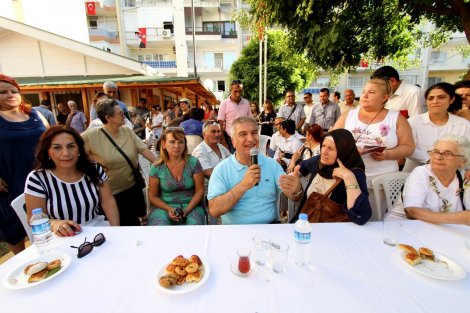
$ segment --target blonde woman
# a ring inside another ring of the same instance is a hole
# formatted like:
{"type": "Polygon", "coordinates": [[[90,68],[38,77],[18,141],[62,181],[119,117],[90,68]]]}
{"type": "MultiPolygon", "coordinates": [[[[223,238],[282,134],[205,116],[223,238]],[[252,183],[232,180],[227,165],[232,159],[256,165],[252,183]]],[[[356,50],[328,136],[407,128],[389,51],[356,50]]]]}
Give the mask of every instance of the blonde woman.
{"type": "Polygon", "coordinates": [[[160,149],[161,159],[155,164],[151,166],[149,184],[149,198],[150,202],[154,208],[149,217],[149,225],[199,225],[206,224],[205,211],[203,207],[204,185],[204,174],[198,159],[188,154],[185,135],[183,129],[179,127],[168,127],[163,134],[160,149]]]}

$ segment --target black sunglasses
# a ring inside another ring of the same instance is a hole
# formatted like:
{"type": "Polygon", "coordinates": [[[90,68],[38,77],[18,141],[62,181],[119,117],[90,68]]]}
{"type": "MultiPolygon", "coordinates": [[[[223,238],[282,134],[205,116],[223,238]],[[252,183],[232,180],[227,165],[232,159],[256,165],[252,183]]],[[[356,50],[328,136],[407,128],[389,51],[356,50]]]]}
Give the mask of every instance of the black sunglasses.
{"type": "Polygon", "coordinates": [[[87,242],[85,237],[85,242],[78,247],[74,246],[70,246],[70,247],[78,249],[78,253],[76,257],[81,258],[85,256],[90,253],[93,249],[93,247],[97,247],[103,244],[106,240],[105,236],[101,233],[100,233],[95,236],[93,242],[87,242]]]}
{"type": "Polygon", "coordinates": [[[237,85],[242,84],[242,81],[240,80],[233,80],[231,83],[231,85],[237,85]]]}

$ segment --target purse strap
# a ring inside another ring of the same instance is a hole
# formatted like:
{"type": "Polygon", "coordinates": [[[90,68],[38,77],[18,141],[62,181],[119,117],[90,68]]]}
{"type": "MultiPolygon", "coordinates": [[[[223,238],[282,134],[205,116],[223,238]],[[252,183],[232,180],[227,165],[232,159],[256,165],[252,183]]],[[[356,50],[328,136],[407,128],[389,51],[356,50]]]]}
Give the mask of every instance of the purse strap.
{"type": "Polygon", "coordinates": [[[107,138],[113,145],[116,149],[125,159],[133,171],[137,168],[134,168],[131,161],[127,156],[121,149],[114,141],[108,133],[101,128],[102,129],[100,129],[107,138]]]}
{"type": "Polygon", "coordinates": [[[335,183],[333,183],[333,185],[324,193],[322,197],[322,201],[323,201],[329,197],[329,196],[335,188],[339,185],[341,181],[340,179],[336,179],[335,183]]]}

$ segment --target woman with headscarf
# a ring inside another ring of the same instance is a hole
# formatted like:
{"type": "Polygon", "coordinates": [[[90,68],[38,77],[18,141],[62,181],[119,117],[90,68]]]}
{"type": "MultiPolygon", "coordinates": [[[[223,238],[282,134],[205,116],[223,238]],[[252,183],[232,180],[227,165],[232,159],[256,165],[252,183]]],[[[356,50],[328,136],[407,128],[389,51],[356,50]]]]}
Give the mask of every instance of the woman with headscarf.
{"type": "Polygon", "coordinates": [[[368,197],[364,162],[358,152],[353,136],[347,129],[337,129],[324,135],[321,140],[321,151],[319,155],[302,162],[299,169],[294,172],[304,176],[312,174],[304,192],[297,193],[295,198],[302,199],[300,204],[301,212],[297,212],[296,217],[300,213],[308,213],[310,222],[344,222],[351,221],[362,226],[368,221],[371,215],[371,209],[368,197]],[[337,211],[329,210],[333,208],[337,211]]]}
{"type": "Polygon", "coordinates": [[[18,217],[10,204],[17,196],[23,193],[26,177],[33,168],[34,158],[34,149],[38,142],[41,135],[49,126],[43,115],[32,109],[21,97],[19,84],[11,77],[0,74],[0,140],[1,144],[0,153],[0,239],[6,242],[10,250],[14,253],[18,253],[24,249],[24,239],[26,235],[25,231],[18,217]]]}

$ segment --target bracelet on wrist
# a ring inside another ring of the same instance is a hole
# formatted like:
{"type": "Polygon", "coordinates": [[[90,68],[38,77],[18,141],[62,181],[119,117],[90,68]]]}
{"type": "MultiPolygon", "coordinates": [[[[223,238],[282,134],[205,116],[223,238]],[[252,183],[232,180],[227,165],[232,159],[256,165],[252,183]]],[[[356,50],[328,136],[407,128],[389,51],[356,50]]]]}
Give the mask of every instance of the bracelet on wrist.
{"type": "Polygon", "coordinates": [[[302,186],[299,191],[293,194],[293,197],[296,198],[297,198],[302,195],[304,191],[302,186]]]}
{"type": "Polygon", "coordinates": [[[344,188],[347,190],[348,189],[358,189],[361,187],[357,184],[350,184],[352,185],[348,185],[344,188]]]}

